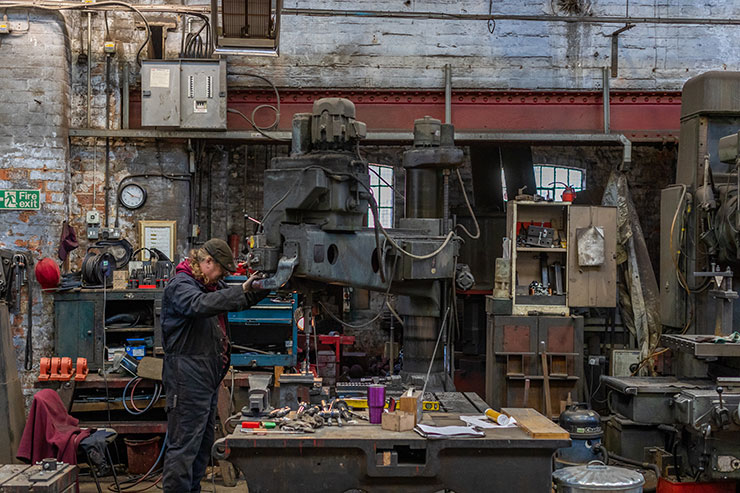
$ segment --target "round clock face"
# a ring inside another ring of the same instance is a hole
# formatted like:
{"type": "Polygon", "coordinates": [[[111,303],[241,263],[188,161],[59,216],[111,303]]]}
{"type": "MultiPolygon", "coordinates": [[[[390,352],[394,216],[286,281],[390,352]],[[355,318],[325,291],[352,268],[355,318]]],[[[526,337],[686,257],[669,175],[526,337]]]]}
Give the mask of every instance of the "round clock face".
{"type": "Polygon", "coordinates": [[[119,199],[122,205],[130,209],[136,209],[141,207],[145,203],[147,196],[146,191],[140,185],[131,183],[122,188],[119,197],[119,199]]]}

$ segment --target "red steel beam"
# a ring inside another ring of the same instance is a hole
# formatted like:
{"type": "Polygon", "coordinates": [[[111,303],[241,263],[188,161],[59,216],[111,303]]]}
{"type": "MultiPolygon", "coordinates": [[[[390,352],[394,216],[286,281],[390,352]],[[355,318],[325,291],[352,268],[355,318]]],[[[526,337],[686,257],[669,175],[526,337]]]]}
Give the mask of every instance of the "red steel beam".
{"type": "MultiPolygon", "coordinates": [[[[454,91],[452,95],[452,120],[457,131],[486,132],[603,133],[602,93],[593,91],[454,91]]],[[[323,97],[346,97],[356,104],[358,120],[365,122],[369,131],[400,132],[411,132],[414,119],[428,115],[440,119],[444,119],[444,93],[439,91],[385,90],[311,90],[283,89],[280,93],[281,112],[279,130],[290,130],[293,113],[310,112],[314,101],[323,97]]],[[[611,133],[621,133],[636,141],[656,141],[677,140],[679,131],[681,92],[647,92],[613,91],[610,97],[611,133]]],[[[274,92],[261,90],[230,90],[227,107],[237,109],[249,117],[258,105],[276,105],[274,92]]],[[[141,94],[137,92],[130,96],[130,128],[141,128],[141,94]]],[[[228,113],[228,126],[229,130],[249,130],[252,126],[236,114],[228,113]]],[[[263,126],[271,124],[275,114],[264,107],[255,114],[256,124],[263,126]]]]}

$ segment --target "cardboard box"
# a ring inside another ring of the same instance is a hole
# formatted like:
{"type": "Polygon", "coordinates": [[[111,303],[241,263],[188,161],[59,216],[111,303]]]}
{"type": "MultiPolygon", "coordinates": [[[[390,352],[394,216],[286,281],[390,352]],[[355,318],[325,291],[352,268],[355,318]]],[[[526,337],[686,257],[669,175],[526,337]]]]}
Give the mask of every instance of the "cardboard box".
{"type": "Polygon", "coordinates": [[[409,413],[414,415],[416,420],[414,424],[421,422],[422,418],[422,391],[406,391],[399,399],[397,405],[397,410],[409,413]]]}
{"type": "Polygon", "coordinates": [[[113,272],[113,290],[124,290],[127,288],[129,276],[129,272],[126,270],[117,270],[113,272]]]}
{"type": "Polygon", "coordinates": [[[396,411],[391,413],[382,413],[381,428],[385,430],[401,432],[402,431],[409,431],[413,429],[415,425],[415,414],[400,411],[396,411]]]}

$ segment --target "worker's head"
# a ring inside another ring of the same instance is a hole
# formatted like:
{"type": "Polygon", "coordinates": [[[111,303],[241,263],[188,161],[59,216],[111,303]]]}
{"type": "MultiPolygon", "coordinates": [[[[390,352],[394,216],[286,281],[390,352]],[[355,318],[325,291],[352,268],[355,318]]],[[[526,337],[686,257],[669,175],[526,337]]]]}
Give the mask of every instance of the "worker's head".
{"type": "Polygon", "coordinates": [[[226,242],[217,238],[207,241],[201,248],[191,251],[189,261],[194,274],[196,278],[207,284],[215,283],[227,275],[236,271],[236,267],[231,250],[226,242]]]}

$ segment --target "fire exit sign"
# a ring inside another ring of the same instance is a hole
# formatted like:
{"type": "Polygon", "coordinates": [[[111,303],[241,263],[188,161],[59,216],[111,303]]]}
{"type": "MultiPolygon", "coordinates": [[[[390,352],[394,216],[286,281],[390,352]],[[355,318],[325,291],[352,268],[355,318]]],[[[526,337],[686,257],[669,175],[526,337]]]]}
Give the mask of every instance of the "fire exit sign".
{"type": "Polygon", "coordinates": [[[40,209],[40,200],[41,190],[5,190],[0,190],[0,210],[36,210],[40,209]]]}

